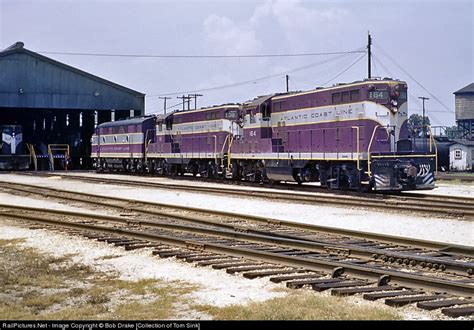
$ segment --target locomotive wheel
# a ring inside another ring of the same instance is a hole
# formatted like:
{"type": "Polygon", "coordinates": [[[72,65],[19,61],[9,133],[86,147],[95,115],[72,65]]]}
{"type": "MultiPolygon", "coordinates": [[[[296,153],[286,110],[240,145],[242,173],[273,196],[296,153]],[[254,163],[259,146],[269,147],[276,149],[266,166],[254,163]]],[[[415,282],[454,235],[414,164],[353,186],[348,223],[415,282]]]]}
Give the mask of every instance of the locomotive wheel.
{"type": "Polygon", "coordinates": [[[261,176],[259,172],[254,172],[249,176],[248,177],[248,181],[252,182],[253,183],[259,183],[261,180],[261,176]]]}
{"type": "Polygon", "coordinates": [[[370,184],[366,185],[368,184],[360,184],[358,190],[361,193],[368,193],[372,190],[373,186],[373,185],[371,182],[370,184]]]}
{"type": "Polygon", "coordinates": [[[204,178],[209,179],[210,179],[214,178],[214,174],[213,169],[209,167],[206,171],[203,171],[205,172],[201,174],[204,178]]]}
{"type": "Polygon", "coordinates": [[[170,165],[170,167],[169,172],[171,176],[178,176],[179,170],[178,165],[170,165]]]}
{"type": "Polygon", "coordinates": [[[232,179],[235,180],[241,180],[242,177],[238,165],[234,165],[236,166],[232,166],[231,173],[232,175],[232,179]]]}

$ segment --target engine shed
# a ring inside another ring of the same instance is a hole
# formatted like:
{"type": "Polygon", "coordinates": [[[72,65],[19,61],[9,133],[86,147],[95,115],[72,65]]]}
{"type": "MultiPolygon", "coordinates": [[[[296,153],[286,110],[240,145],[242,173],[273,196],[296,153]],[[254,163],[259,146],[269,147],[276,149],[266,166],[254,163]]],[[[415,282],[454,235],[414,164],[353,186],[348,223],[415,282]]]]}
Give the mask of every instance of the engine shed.
{"type": "Polygon", "coordinates": [[[36,161],[43,159],[53,161],[54,151],[59,149],[57,156],[69,157],[74,169],[88,169],[91,165],[91,138],[95,128],[99,123],[143,115],[145,98],[144,94],[86,72],[26,49],[22,42],[18,42],[0,52],[0,125],[21,125],[23,130],[23,142],[28,148],[25,152],[34,156],[35,164],[44,169],[44,162],[36,161]]]}

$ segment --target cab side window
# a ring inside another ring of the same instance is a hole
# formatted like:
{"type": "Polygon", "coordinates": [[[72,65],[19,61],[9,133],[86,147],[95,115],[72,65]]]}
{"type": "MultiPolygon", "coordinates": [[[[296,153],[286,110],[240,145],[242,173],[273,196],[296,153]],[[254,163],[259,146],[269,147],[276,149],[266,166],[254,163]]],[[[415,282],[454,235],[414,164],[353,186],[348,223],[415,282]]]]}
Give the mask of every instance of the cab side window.
{"type": "Polygon", "coordinates": [[[269,103],[263,103],[260,105],[260,109],[262,116],[262,120],[266,121],[270,120],[271,114],[271,107],[269,103]]]}
{"type": "Polygon", "coordinates": [[[172,130],[173,122],[173,118],[171,115],[169,118],[168,116],[165,120],[166,129],[168,130],[172,130]]]}

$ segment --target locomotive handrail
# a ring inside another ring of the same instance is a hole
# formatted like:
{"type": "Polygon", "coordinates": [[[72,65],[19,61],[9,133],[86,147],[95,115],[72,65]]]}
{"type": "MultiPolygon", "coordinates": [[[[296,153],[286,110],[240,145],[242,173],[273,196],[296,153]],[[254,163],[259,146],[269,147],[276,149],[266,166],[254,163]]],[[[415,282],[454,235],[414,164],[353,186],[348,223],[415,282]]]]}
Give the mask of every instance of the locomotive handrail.
{"type": "Polygon", "coordinates": [[[230,140],[228,145],[227,162],[227,168],[228,172],[230,170],[231,162],[231,147],[233,143],[234,139],[234,135],[230,135],[230,140]]]}
{"type": "MultiPolygon", "coordinates": [[[[145,142],[144,155],[144,159],[145,163],[147,162],[148,154],[148,149],[151,142],[153,142],[151,138],[149,140],[148,137],[148,133],[150,132],[154,132],[156,135],[156,130],[154,129],[148,129],[145,134],[144,138],[145,142]]],[[[131,148],[130,149],[131,151],[131,148]]]]}
{"type": "Polygon", "coordinates": [[[360,164],[360,127],[358,126],[353,126],[350,128],[355,129],[356,129],[357,148],[357,170],[361,171],[360,164]]]}
{"type": "Polygon", "coordinates": [[[230,132],[225,138],[225,139],[222,145],[221,152],[221,161],[220,163],[222,168],[224,168],[224,161],[223,156],[224,158],[224,152],[225,146],[229,139],[230,135],[230,132]]]}
{"type": "Polygon", "coordinates": [[[430,134],[430,152],[432,152],[432,143],[434,144],[435,154],[435,174],[438,175],[438,151],[435,139],[434,140],[432,131],[431,126],[428,126],[430,134]]]}
{"type": "Polygon", "coordinates": [[[34,166],[36,172],[38,170],[37,165],[37,156],[35,151],[34,148],[33,144],[26,143],[28,149],[29,149],[31,161],[32,161],[34,166]]]}
{"type": "Polygon", "coordinates": [[[374,129],[369,145],[368,150],[368,172],[367,172],[370,177],[371,173],[371,158],[391,158],[398,157],[405,158],[410,157],[433,156],[435,157],[435,174],[438,175],[438,152],[436,142],[434,138],[432,133],[431,126],[428,126],[430,134],[429,145],[429,153],[428,153],[422,154],[418,155],[414,154],[404,155],[386,155],[372,156],[370,153],[371,145],[373,141],[375,134],[376,130],[380,127],[385,127],[381,125],[377,125],[374,129]],[[434,145],[434,154],[432,154],[434,145]]]}
{"type": "MultiPolygon", "coordinates": [[[[50,164],[50,170],[54,171],[54,158],[53,151],[63,151],[65,154],[65,158],[70,155],[70,148],[69,144],[48,144],[48,152],[50,164]]],[[[67,168],[66,164],[65,163],[65,168],[67,168]]]]}
{"type": "Polygon", "coordinates": [[[218,159],[217,154],[217,135],[211,135],[214,139],[214,152],[215,164],[217,164],[217,157],[218,159]]]}
{"type": "Polygon", "coordinates": [[[228,134],[225,139],[221,149],[221,153],[223,156],[224,152],[225,146],[227,142],[229,139],[230,134],[228,134]]]}
{"type": "Polygon", "coordinates": [[[371,155],[370,151],[375,135],[376,132],[379,127],[384,127],[381,125],[376,125],[374,128],[371,138],[369,143],[367,152],[368,162],[368,169],[367,173],[370,178],[371,175],[371,155]]]}

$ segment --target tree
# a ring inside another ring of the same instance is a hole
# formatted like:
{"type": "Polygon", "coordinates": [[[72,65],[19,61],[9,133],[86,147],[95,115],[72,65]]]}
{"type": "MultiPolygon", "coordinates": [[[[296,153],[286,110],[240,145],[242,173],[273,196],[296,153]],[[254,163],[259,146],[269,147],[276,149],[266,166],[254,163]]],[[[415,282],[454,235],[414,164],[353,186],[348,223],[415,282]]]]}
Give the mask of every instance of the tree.
{"type": "Polygon", "coordinates": [[[461,138],[462,134],[462,132],[458,126],[454,126],[450,127],[447,127],[446,130],[446,136],[451,139],[457,139],[461,138]]]}
{"type": "MultiPolygon", "coordinates": [[[[408,126],[411,132],[412,132],[412,136],[416,137],[420,137],[422,136],[423,128],[423,116],[417,114],[413,114],[409,117],[408,122],[408,126]]],[[[429,130],[428,126],[432,125],[430,123],[429,117],[425,116],[425,123],[424,121],[426,135],[428,135],[429,130]]]]}

